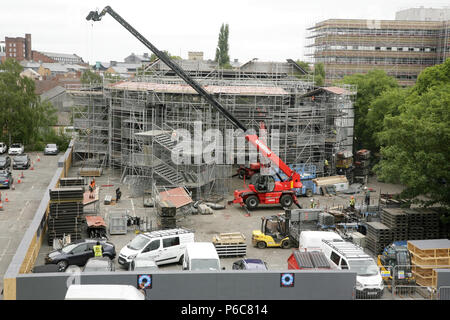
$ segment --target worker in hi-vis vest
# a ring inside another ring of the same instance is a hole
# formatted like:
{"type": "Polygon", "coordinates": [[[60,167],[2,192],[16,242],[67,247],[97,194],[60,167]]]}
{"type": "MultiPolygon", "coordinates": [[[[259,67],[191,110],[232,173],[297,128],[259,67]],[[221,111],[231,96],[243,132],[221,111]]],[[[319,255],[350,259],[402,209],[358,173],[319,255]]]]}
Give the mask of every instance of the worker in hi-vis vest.
{"type": "Polygon", "coordinates": [[[97,241],[96,245],[93,246],[94,256],[96,257],[100,257],[104,256],[102,254],[102,246],[99,241],[97,241]]]}

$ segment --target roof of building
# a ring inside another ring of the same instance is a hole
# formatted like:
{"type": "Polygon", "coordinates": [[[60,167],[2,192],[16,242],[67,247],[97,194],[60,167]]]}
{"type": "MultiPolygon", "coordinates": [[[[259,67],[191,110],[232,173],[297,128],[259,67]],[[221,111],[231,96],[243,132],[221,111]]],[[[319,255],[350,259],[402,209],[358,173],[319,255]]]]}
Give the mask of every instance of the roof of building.
{"type": "Polygon", "coordinates": [[[160,200],[168,202],[172,204],[177,208],[183,207],[184,206],[193,202],[191,198],[183,187],[180,187],[165,191],[159,193],[160,200]]]}
{"type": "Polygon", "coordinates": [[[39,52],[49,57],[61,58],[72,59],[77,59],[82,60],[81,57],[80,57],[75,54],[56,53],[50,52],[43,52],[41,51],[39,52]]]}
{"type": "MultiPolygon", "coordinates": [[[[109,88],[121,90],[144,91],[148,91],[172,93],[195,94],[197,93],[192,87],[186,84],[166,84],[143,82],[130,82],[125,81],[114,83],[109,85],[109,88]]],[[[218,86],[209,85],[202,87],[208,92],[214,94],[220,94],[247,95],[251,96],[268,95],[289,95],[290,93],[280,87],[247,86],[218,86]]]]}

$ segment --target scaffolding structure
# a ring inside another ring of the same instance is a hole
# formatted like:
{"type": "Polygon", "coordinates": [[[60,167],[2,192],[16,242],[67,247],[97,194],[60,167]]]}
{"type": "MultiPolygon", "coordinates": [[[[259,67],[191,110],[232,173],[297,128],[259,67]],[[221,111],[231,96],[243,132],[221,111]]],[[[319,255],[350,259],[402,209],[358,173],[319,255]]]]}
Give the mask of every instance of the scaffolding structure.
{"type": "Polygon", "coordinates": [[[307,56],[312,57],[315,63],[324,63],[326,77],[326,84],[330,84],[346,75],[357,73],[365,73],[375,68],[385,70],[388,75],[393,76],[398,80],[399,84],[404,86],[413,85],[421,71],[426,68],[443,62],[448,55],[449,49],[448,28],[448,22],[430,21],[373,20],[360,20],[330,19],[319,23],[308,29],[307,44],[307,56]]]}
{"type": "MultiPolygon", "coordinates": [[[[233,165],[243,149],[249,161],[249,150],[235,142],[230,149],[215,150],[224,154],[223,162],[208,162],[202,156],[208,142],[203,140],[202,133],[211,129],[218,129],[224,140],[228,130],[236,129],[215,109],[179,78],[169,74],[166,70],[156,63],[146,69],[146,73],[132,81],[104,84],[99,90],[68,88],[75,100],[74,117],[74,126],[79,132],[79,138],[74,147],[74,152],[82,162],[87,161],[95,154],[103,160],[102,164],[121,171],[122,181],[129,183],[134,189],[134,195],[147,191],[154,185],[166,188],[185,187],[191,192],[194,199],[205,199],[213,195],[226,196],[230,194],[233,165]],[[190,151],[180,150],[175,138],[182,128],[192,136],[190,151]],[[175,155],[182,156],[184,161],[176,161],[175,155]]],[[[262,122],[269,133],[267,142],[270,148],[273,131],[279,143],[277,154],[288,164],[312,164],[316,166],[318,175],[324,175],[324,159],[332,159],[330,154],[344,148],[352,149],[353,139],[353,122],[346,121],[350,116],[353,121],[353,105],[350,98],[353,92],[346,90],[337,93],[332,90],[317,92],[314,100],[306,94],[316,89],[312,81],[303,80],[287,73],[294,67],[288,62],[282,72],[252,68],[246,71],[222,72],[191,72],[203,75],[196,79],[207,91],[215,96],[223,106],[248,128],[257,133],[262,122]],[[340,131],[329,141],[329,130],[340,131]]],[[[233,135],[233,139],[242,134],[238,132],[233,135]]]]}

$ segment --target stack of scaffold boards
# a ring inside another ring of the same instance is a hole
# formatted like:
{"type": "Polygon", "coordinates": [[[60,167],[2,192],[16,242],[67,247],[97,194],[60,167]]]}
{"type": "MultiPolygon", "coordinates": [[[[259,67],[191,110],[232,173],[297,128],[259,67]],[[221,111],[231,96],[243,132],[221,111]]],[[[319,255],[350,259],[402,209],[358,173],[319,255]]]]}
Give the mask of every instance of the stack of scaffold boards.
{"type": "Polygon", "coordinates": [[[450,268],[450,239],[431,239],[429,240],[412,240],[407,242],[408,249],[411,255],[412,271],[417,284],[424,286],[437,288],[437,269],[446,269],[450,268]]]}
{"type": "Polygon", "coordinates": [[[213,243],[219,256],[219,257],[238,256],[246,256],[246,250],[247,246],[245,242],[245,237],[242,233],[238,232],[236,233],[220,233],[219,235],[215,235],[212,240],[213,243]]]}
{"type": "Polygon", "coordinates": [[[381,222],[385,225],[390,229],[393,241],[399,241],[408,240],[408,216],[406,212],[402,209],[398,209],[384,208],[381,213],[381,222]]]}
{"type": "Polygon", "coordinates": [[[156,203],[157,213],[157,225],[159,229],[167,229],[176,228],[176,214],[177,210],[176,206],[169,201],[160,201],[156,203]]]}
{"type": "Polygon", "coordinates": [[[98,177],[102,175],[102,168],[80,168],[79,171],[79,176],[84,177],[98,177]]]}
{"type": "Polygon", "coordinates": [[[59,186],[62,187],[70,187],[79,186],[83,186],[85,185],[85,181],[84,178],[80,177],[71,177],[67,178],[60,178],[59,182],[59,186]]]}
{"type": "Polygon", "coordinates": [[[387,226],[382,223],[378,222],[367,222],[366,247],[372,252],[377,255],[382,253],[385,247],[389,245],[392,241],[392,238],[390,230],[387,226]]]}
{"type": "Polygon", "coordinates": [[[47,223],[48,229],[48,244],[53,245],[53,239],[60,239],[70,234],[71,241],[81,239],[81,235],[83,222],[83,197],[84,187],[76,187],[56,188],[48,190],[50,194],[49,215],[47,223]]]}

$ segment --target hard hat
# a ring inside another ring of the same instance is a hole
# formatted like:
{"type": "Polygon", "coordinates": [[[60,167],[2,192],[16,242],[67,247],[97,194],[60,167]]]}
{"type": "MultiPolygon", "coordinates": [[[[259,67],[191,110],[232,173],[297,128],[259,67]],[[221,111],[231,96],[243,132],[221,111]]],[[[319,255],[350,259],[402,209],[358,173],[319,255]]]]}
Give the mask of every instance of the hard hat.
{"type": "Polygon", "coordinates": [[[351,196],[351,199],[354,199],[354,196],[351,196]]]}
{"type": "Polygon", "coordinates": [[[309,201],[313,202],[315,200],[313,198],[309,201]]]}

